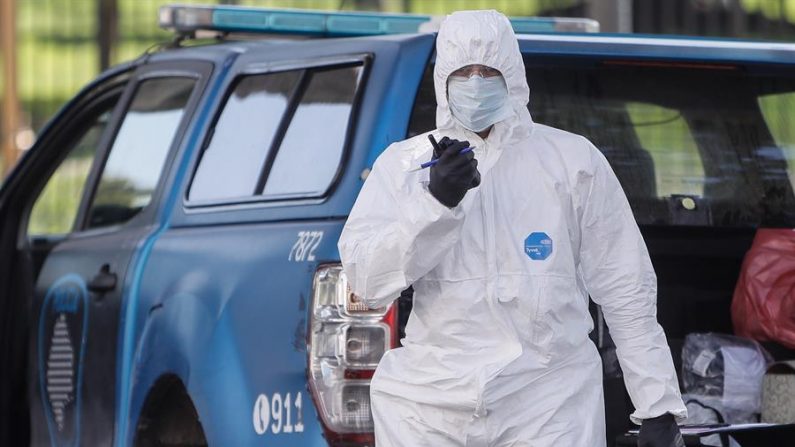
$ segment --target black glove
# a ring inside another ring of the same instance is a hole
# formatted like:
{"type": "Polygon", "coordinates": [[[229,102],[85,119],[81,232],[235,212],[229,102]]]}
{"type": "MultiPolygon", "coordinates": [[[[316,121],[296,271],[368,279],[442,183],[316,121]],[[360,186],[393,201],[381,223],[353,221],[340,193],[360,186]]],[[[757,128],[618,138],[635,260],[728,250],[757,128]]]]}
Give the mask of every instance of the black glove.
{"type": "MultiPolygon", "coordinates": [[[[450,208],[457,206],[470,188],[480,185],[480,174],[477,168],[477,162],[472,151],[464,154],[458,154],[462,150],[470,146],[468,141],[460,141],[444,137],[439,143],[434,145],[434,157],[439,159],[438,163],[431,167],[429,189],[432,195],[441,203],[450,208]]],[[[432,137],[430,142],[434,143],[432,137]]]]}
{"type": "Polygon", "coordinates": [[[683,439],[674,417],[669,412],[664,415],[643,420],[638,437],[638,447],[685,447],[683,439]]]}

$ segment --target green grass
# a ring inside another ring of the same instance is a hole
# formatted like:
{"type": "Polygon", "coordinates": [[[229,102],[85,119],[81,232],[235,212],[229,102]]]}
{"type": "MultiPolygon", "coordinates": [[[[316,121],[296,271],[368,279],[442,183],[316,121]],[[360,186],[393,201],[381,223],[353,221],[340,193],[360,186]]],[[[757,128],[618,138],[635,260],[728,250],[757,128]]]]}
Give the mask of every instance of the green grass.
{"type": "Polygon", "coordinates": [[[769,19],[773,20],[777,20],[782,18],[790,22],[795,22],[795,0],[740,0],[741,5],[746,11],[751,13],[756,12],[760,12],[769,19]]]}
{"type": "Polygon", "coordinates": [[[44,190],[35,203],[30,219],[28,229],[28,234],[64,234],[70,231],[74,222],[83,189],[91,164],[91,158],[82,158],[78,159],[67,159],[49,180],[44,190]]]}
{"type": "Polygon", "coordinates": [[[703,197],[705,173],[697,144],[688,125],[678,110],[670,109],[646,103],[627,103],[627,110],[641,146],[652,156],[656,172],[656,189],[658,197],[665,197],[674,194],[688,194],[703,197]]]}
{"type": "Polygon", "coordinates": [[[795,93],[783,93],[763,96],[759,98],[759,105],[765,119],[777,146],[781,148],[783,155],[788,162],[788,170],[790,182],[795,186],[795,128],[792,124],[791,112],[795,103],[795,93]]]}

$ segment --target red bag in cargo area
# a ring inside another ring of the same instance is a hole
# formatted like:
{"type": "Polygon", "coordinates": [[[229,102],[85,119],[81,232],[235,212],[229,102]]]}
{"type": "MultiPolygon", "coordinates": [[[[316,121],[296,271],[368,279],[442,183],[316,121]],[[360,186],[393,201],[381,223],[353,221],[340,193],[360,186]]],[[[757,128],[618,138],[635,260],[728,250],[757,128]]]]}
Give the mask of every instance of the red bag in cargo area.
{"type": "Polygon", "coordinates": [[[795,231],[788,229],[759,229],[756,234],[752,246],[745,256],[738,281],[734,293],[731,310],[735,334],[761,341],[774,341],[795,350],[795,231]]]}

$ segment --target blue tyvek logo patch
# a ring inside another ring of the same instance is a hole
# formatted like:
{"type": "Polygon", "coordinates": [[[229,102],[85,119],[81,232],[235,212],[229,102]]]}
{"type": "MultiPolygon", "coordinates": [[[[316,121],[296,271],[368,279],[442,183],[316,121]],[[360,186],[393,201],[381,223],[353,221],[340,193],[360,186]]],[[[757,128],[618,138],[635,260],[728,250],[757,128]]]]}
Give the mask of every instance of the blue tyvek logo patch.
{"type": "Polygon", "coordinates": [[[553,240],[544,232],[533,232],[524,241],[525,252],[531,260],[545,260],[553,253],[553,240]]]}

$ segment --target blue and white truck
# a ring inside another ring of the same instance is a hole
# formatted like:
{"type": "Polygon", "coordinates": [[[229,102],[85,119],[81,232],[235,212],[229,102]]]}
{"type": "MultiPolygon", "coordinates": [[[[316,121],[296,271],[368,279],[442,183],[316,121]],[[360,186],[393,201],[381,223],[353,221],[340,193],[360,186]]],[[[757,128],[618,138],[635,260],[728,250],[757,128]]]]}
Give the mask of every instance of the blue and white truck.
{"type": "MultiPolygon", "coordinates": [[[[0,190],[0,445],[101,446],[207,445],[218,446],[372,446],[369,381],[383,352],[398,346],[412,305],[409,291],[384,310],[370,310],[349,293],[336,246],[343,224],[376,157],[392,142],[434,129],[434,19],[425,16],[259,9],[224,6],[169,6],[160,10],[160,25],[175,32],[174,42],[99,75],[52,118],[0,190]],[[73,204],[63,203],[71,225],[64,232],[36,232],[37,201],[65,170],[76,170],[82,197],[73,204]]],[[[795,227],[795,136],[789,112],[795,104],[795,45],[731,40],[600,34],[594,21],[573,19],[513,18],[531,89],[530,111],[536,121],[588,136],[605,154],[622,183],[648,245],[659,279],[659,317],[675,354],[688,332],[731,332],[730,301],[743,256],[757,227],[795,227]]],[[[618,373],[608,368],[611,346],[597,309],[593,339],[605,355],[607,423],[610,442],[629,427],[629,403],[618,373]]]]}

